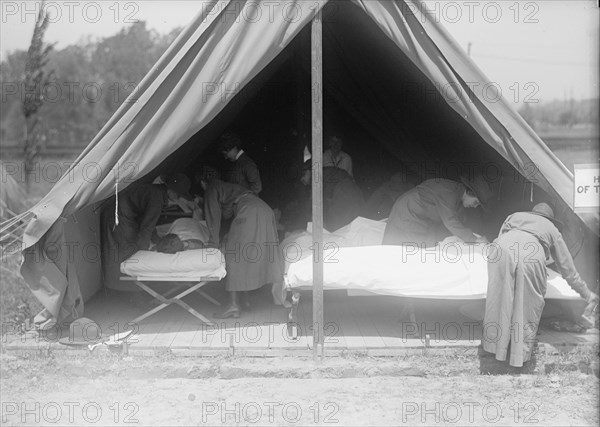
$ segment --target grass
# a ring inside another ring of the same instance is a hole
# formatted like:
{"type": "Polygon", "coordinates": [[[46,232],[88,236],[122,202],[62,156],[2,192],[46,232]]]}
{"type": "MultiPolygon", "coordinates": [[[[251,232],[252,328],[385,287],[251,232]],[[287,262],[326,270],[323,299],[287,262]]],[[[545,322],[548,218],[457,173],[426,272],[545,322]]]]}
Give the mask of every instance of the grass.
{"type": "MultiPolygon", "coordinates": [[[[473,379],[482,376],[479,371],[479,362],[477,356],[473,355],[464,356],[464,351],[458,351],[454,354],[439,354],[386,357],[331,357],[320,363],[316,363],[310,358],[256,358],[219,356],[202,358],[175,357],[169,354],[141,357],[132,357],[114,353],[98,351],[87,355],[51,351],[47,353],[32,353],[13,355],[6,353],[0,357],[13,366],[0,366],[0,377],[5,379],[14,376],[19,369],[24,369],[30,377],[45,373],[68,372],[68,367],[85,364],[94,375],[107,374],[119,375],[123,370],[134,368],[146,373],[149,377],[178,378],[199,378],[220,377],[226,369],[238,368],[240,377],[245,377],[245,373],[252,373],[255,367],[263,368],[266,363],[273,367],[279,367],[281,374],[289,373],[289,377],[298,378],[309,378],[312,376],[295,376],[301,372],[322,371],[329,368],[332,378],[355,377],[346,375],[344,369],[354,366],[357,377],[364,377],[366,368],[398,365],[400,368],[413,367],[422,372],[425,377],[442,379],[456,377],[473,379]]],[[[533,387],[553,387],[558,381],[561,386],[578,387],[589,381],[593,374],[570,369],[560,364],[549,373],[542,368],[532,374],[489,376],[508,378],[514,389],[527,389],[533,387]]],[[[578,363],[582,358],[598,356],[592,351],[584,350],[579,353],[570,355],[568,360],[578,363]]],[[[376,374],[382,376],[394,375],[385,370],[376,374]]]]}

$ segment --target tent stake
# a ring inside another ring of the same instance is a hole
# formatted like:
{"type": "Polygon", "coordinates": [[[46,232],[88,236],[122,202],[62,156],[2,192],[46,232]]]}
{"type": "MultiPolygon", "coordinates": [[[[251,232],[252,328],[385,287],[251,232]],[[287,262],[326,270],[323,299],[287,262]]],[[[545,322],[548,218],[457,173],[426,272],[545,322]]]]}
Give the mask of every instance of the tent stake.
{"type": "Polygon", "coordinates": [[[311,87],[312,101],[312,225],[313,247],[313,354],[316,361],[324,356],[323,312],[323,190],[322,173],[323,141],[323,107],[322,84],[323,61],[322,54],[322,15],[320,10],[312,21],[311,34],[311,73],[312,83],[311,87]]]}

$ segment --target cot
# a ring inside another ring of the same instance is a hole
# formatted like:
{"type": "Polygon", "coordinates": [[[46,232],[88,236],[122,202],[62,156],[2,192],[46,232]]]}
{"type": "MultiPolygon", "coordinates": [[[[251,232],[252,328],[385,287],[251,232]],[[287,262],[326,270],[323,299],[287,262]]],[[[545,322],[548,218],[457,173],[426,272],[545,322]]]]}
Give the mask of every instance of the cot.
{"type": "MultiPolygon", "coordinates": [[[[482,244],[468,245],[452,237],[440,242],[436,248],[418,248],[414,246],[384,246],[380,244],[386,223],[359,218],[336,233],[324,233],[324,290],[346,290],[349,295],[384,295],[407,298],[432,299],[479,300],[487,298],[487,278],[488,246],[482,244]]],[[[297,306],[300,299],[300,291],[312,289],[313,257],[309,247],[312,243],[310,231],[288,238],[281,244],[286,262],[283,293],[292,293],[292,306],[289,316],[290,325],[296,323],[297,306]]],[[[558,273],[548,268],[549,273],[546,299],[576,300],[581,299],[558,273]]],[[[414,322],[414,314],[410,305],[404,305],[402,315],[408,314],[414,322]]]]}
{"type": "Polygon", "coordinates": [[[149,251],[139,251],[127,260],[121,263],[122,281],[131,281],[143,291],[149,294],[160,304],[132,320],[133,323],[138,323],[174,303],[194,316],[207,325],[215,324],[181,299],[195,291],[214,304],[220,306],[220,303],[205,292],[201,288],[211,282],[222,280],[226,276],[225,261],[221,252],[216,249],[197,249],[173,254],[167,254],[149,251]],[[167,282],[172,284],[166,292],[160,293],[149,284],[158,282],[167,282]]]}

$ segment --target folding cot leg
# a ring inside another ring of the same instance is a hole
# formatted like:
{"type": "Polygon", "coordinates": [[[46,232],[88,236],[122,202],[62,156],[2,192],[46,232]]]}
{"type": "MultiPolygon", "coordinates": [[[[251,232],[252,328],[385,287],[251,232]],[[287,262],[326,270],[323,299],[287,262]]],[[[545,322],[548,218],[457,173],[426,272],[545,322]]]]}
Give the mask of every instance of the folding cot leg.
{"type": "Polygon", "coordinates": [[[409,317],[408,318],[409,322],[415,327],[421,340],[425,342],[427,347],[429,344],[429,335],[427,334],[424,339],[422,335],[419,325],[418,325],[412,300],[408,300],[408,301],[404,303],[400,312],[399,317],[399,322],[403,322],[405,318],[409,317]]]}
{"type": "Polygon", "coordinates": [[[408,316],[408,317],[410,321],[411,322],[416,324],[416,318],[412,301],[411,302],[410,300],[403,304],[403,305],[399,315],[400,321],[406,317],[408,316]]]}
{"type": "Polygon", "coordinates": [[[161,304],[133,320],[132,323],[138,323],[150,316],[163,309],[169,305],[174,303],[180,306],[203,322],[209,325],[214,325],[214,323],[199,313],[180,299],[197,290],[207,282],[200,282],[177,295],[171,299],[167,299],[162,295],[158,293],[148,286],[143,283],[138,281],[134,281],[135,284],[161,302],[161,304]]]}
{"type": "MultiPolygon", "coordinates": [[[[221,306],[221,303],[209,295],[205,292],[199,289],[199,290],[195,291],[210,302],[217,306],[221,306]]],[[[162,295],[166,298],[173,294],[177,293],[179,291],[186,286],[180,283],[179,281],[180,284],[173,288],[167,291],[162,295]]]]}
{"type": "MultiPolygon", "coordinates": [[[[176,294],[187,287],[187,286],[180,282],[173,282],[174,286],[168,290],[161,295],[165,298],[170,298],[171,296],[176,294]]],[[[160,304],[161,300],[156,299],[147,304],[151,307],[153,306],[155,307],[160,304]]]]}
{"type": "Polygon", "coordinates": [[[181,282],[172,282],[176,285],[175,286],[163,293],[162,296],[165,298],[167,298],[174,294],[178,294],[176,293],[179,292],[184,288],[187,287],[186,285],[181,282]]]}
{"type": "Polygon", "coordinates": [[[199,290],[195,291],[202,296],[210,302],[217,306],[221,306],[221,303],[209,295],[205,292],[199,289],[199,290]]]}
{"type": "Polygon", "coordinates": [[[288,318],[287,328],[288,330],[288,335],[294,340],[298,340],[298,325],[297,316],[298,308],[300,297],[300,292],[294,292],[292,296],[292,304],[288,318]]]}
{"type": "Polygon", "coordinates": [[[409,318],[412,323],[416,324],[417,322],[413,304],[412,305],[412,302],[408,304],[408,306],[409,318]]]}
{"type": "MultiPolygon", "coordinates": [[[[162,294],[164,296],[163,297],[167,298],[174,294],[178,292],[182,289],[186,287],[187,286],[181,283],[183,282],[176,282],[179,283],[179,284],[162,294]]],[[[199,289],[195,291],[207,300],[217,306],[221,306],[221,303],[209,295],[205,292],[199,289]]],[[[206,282],[201,282],[204,283],[206,282]]]]}
{"type": "Polygon", "coordinates": [[[194,309],[186,303],[178,299],[173,302],[179,305],[191,314],[193,315],[200,320],[208,325],[213,326],[215,323],[211,321],[199,313],[194,309]]]}
{"type": "Polygon", "coordinates": [[[430,342],[431,338],[430,334],[423,334],[423,332],[417,323],[416,315],[415,313],[414,306],[412,302],[408,302],[406,306],[406,310],[408,311],[409,318],[411,323],[417,328],[418,334],[421,340],[424,344],[426,348],[430,347],[430,342]]]}

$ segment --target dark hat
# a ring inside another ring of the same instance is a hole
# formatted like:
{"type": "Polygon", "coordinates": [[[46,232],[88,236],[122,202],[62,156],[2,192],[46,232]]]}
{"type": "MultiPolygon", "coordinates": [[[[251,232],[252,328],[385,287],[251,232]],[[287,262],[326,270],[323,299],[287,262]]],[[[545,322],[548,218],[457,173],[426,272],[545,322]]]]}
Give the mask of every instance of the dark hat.
{"type": "Polygon", "coordinates": [[[242,145],[242,141],[239,135],[235,133],[231,132],[227,132],[219,137],[217,144],[218,150],[222,152],[231,150],[232,148],[236,148],[241,149],[242,145]]]}
{"type": "Polygon", "coordinates": [[[102,341],[102,332],[100,326],[92,320],[88,318],[82,317],[72,322],[69,329],[69,336],[61,338],[59,341],[61,344],[75,346],[85,346],[102,341]]]}
{"type": "Polygon", "coordinates": [[[551,221],[558,229],[562,229],[564,224],[559,220],[554,217],[554,213],[552,208],[546,203],[541,202],[535,205],[532,210],[531,213],[541,216],[551,221]]]}
{"type": "Polygon", "coordinates": [[[183,174],[180,173],[173,175],[167,179],[166,185],[168,189],[173,191],[179,195],[187,198],[192,199],[189,192],[191,185],[191,183],[188,177],[183,174]]]}
{"type": "Polygon", "coordinates": [[[474,176],[469,178],[465,177],[460,178],[462,183],[475,194],[479,201],[482,207],[485,211],[489,211],[491,202],[493,198],[494,194],[489,185],[482,175],[478,174],[474,176]]]}

